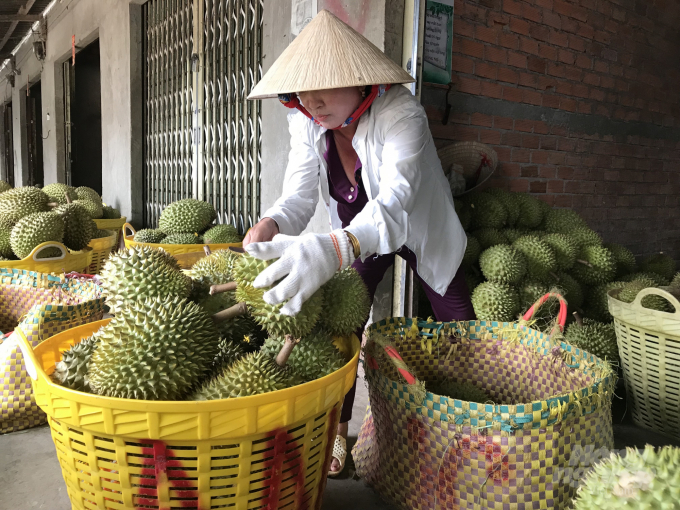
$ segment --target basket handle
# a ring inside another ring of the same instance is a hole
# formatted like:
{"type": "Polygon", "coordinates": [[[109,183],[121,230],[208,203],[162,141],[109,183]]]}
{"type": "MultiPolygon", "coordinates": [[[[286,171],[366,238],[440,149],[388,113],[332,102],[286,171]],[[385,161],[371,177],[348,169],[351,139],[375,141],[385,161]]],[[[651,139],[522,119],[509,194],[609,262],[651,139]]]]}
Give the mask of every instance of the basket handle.
{"type": "Polygon", "coordinates": [[[558,324],[562,332],[566,323],[567,315],[567,302],[561,294],[553,292],[549,292],[537,300],[522,317],[524,321],[528,321],[532,319],[535,314],[542,305],[551,298],[557,298],[560,305],[560,309],[558,313],[558,324]]]}
{"type": "Polygon", "coordinates": [[[65,247],[62,243],[47,242],[41,244],[35,248],[31,254],[31,257],[34,261],[39,262],[51,261],[62,260],[66,257],[67,252],[65,247]],[[52,247],[59,248],[61,252],[61,255],[57,257],[45,258],[38,259],[37,256],[45,249],[52,247]]]}
{"type": "Polygon", "coordinates": [[[128,229],[133,237],[137,233],[135,229],[130,223],[126,222],[123,226],[122,229],[124,238],[125,237],[127,237],[127,233],[128,229]]]}
{"type": "Polygon", "coordinates": [[[38,380],[38,371],[42,372],[43,377],[47,377],[36,357],[32,346],[31,346],[21,328],[17,327],[11,335],[17,337],[18,346],[24,358],[24,363],[26,367],[26,370],[33,381],[38,380]]]}
{"type": "MultiPolygon", "coordinates": [[[[384,350],[392,362],[399,373],[410,386],[416,382],[416,377],[409,371],[407,366],[399,354],[393,346],[389,345],[384,345],[384,350]]],[[[375,370],[379,368],[379,366],[376,359],[368,354],[366,356],[369,367],[375,370]]]]}
{"type": "Polygon", "coordinates": [[[680,319],[680,301],[672,294],[662,288],[651,287],[640,290],[632,304],[632,306],[648,311],[656,311],[680,319]],[[668,312],[664,312],[643,307],[641,302],[644,297],[649,295],[656,295],[664,298],[670,302],[675,309],[675,313],[668,312]]]}

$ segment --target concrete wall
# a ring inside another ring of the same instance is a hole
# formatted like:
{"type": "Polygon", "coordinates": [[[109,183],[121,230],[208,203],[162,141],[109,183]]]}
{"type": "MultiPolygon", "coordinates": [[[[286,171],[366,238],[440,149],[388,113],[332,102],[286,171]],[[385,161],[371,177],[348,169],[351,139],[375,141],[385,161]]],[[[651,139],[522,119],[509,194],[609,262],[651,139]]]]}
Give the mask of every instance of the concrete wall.
{"type": "Polygon", "coordinates": [[[7,85],[8,67],[0,73],[0,98],[4,101],[9,99],[6,91],[10,91],[13,105],[15,157],[15,177],[17,184],[26,182],[25,172],[27,157],[23,124],[25,120],[25,85],[42,78],[43,138],[45,184],[65,181],[63,86],[62,63],[71,57],[71,36],[75,35],[76,47],[84,47],[95,39],[100,38],[102,92],[102,175],[103,197],[106,203],[117,208],[134,223],[142,224],[142,99],[141,2],[122,0],[63,0],[49,14],[47,20],[48,30],[46,59],[42,64],[36,59],[29,43],[22,47],[17,54],[17,67],[21,72],[13,89],[7,85]]]}

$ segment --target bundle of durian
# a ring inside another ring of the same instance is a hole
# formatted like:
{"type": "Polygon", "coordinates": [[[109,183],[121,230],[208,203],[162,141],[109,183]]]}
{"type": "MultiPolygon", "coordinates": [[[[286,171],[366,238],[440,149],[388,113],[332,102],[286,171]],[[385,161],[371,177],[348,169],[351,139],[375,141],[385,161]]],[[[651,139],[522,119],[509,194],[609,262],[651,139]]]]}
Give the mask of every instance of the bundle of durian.
{"type": "Polygon", "coordinates": [[[269,263],[228,250],[218,250],[202,260],[186,273],[181,271],[175,259],[163,250],[142,246],[136,246],[111,256],[102,270],[102,293],[115,318],[93,335],[64,353],[53,376],[56,381],[71,388],[107,396],[153,400],[207,400],[248,396],[282,389],[323,377],[341,368],[348,361],[334,345],[332,337],[351,334],[364,324],[370,308],[367,291],[358,273],[352,268],[340,272],[303,306],[302,311],[294,317],[280,314],[281,305],[270,306],[261,298],[266,289],[256,289],[250,284],[269,263]]]}
{"type": "Polygon", "coordinates": [[[143,229],[135,233],[133,240],[138,243],[159,244],[219,244],[240,243],[243,239],[236,228],[229,224],[214,224],[217,214],[213,206],[209,203],[193,199],[184,199],[172,203],[162,211],[159,221],[159,229],[143,229]]]}
{"type": "MultiPolygon", "coordinates": [[[[612,243],[605,243],[574,210],[556,209],[530,195],[493,188],[482,192],[475,192],[454,200],[459,219],[468,236],[467,248],[462,263],[477,318],[483,320],[514,321],[539,298],[551,290],[561,293],[568,302],[571,322],[574,311],[588,319],[585,325],[575,324],[567,339],[588,352],[615,360],[616,342],[609,326],[613,320],[608,310],[608,290],[622,288],[618,299],[631,302],[640,290],[647,287],[668,285],[675,272],[675,260],[663,253],[646,257],[638,267],[635,256],[627,247],[612,243]]],[[[535,317],[535,326],[545,330],[551,327],[550,321],[556,316],[558,304],[551,299],[535,317]]],[[[642,304],[654,309],[671,311],[669,303],[661,297],[647,296],[642,304]]],[[[424,307],[420,315],[426,316],[428,303],[423,301],[418,305],[424,307]]],[[[680,291],[680,277],[677,286],[680,291]]]]}
{"type": "MultiPolygon", "coordinates": [[[[102,236],[93,219],[105,217],[120,217],[120,212],[103,204],[100,196],[92,188],[83,187],[75,188],[62,184],[50,184],[41,189],[32,186],[12,188],[6,183],[0,180],[0,250],[0,260],[13,260],[26,258],[37,246],[45,242],[62,242],[69,250],[79,251],[86,247],[93,238],[102,236]]],[[[46,258],[61,255],[57,248],[50,248],[41,252],[39,257],[46,258]]]]}

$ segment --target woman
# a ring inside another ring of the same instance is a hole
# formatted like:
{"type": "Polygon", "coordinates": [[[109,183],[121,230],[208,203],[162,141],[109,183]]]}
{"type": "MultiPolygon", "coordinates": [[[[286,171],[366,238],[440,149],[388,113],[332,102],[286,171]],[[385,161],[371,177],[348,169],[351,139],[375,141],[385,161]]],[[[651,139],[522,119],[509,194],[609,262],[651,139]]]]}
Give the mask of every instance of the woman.
{"type": "MultiPolygon", "coordinates": [[[[438,321],[465,320],[475,318],[460,264],[466,245],[466,236],[455,213],[451,192],[435,150],[424,109],[405,87],[396,85],[414,80],[363,37],[328,12],[322,10],[283,53],[248,97],[254,99],[277,95],[286,106],[300,110],[288,115],[291,147],[282,196],[247,234],[243,244],[249,254],[262,259],[280,258],[255,279],[255,287],[275,286],[264,295],[270,305],[287,301],[281,312],[295,315],[303,303],[337,271],[353,265],[365,281],[371,300],[380,281],[398,253],[414,270],[430,300],[438,321]],[[331,234],[301,234],[315,212],[320,190],[331,219],[331,234]]],[[[341,472],[346,458],[346,438],[354,397],[354,387],[344,401],[329,476],[341,472]]]]}

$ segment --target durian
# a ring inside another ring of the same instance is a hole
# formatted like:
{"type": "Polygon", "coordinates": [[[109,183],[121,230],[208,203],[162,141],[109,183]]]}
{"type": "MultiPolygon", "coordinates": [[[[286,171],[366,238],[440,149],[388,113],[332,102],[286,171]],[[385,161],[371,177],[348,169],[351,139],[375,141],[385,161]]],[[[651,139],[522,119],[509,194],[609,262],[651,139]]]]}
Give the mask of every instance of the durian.
{"type": "Polygon", "coordinates": [[[499,229],[506,225],[508,212],[499,200],[490,194],[483,192],[478,192],[467,196],[463,199],[472,211],[472,228],[476,229],[487,228],[492,228],[499,229]]]}
{"type": "Polygon", "coordinates": [[[98,346],[99,340],[97,335],[81,340],[81,341],[62,353],[62,359],[55,364],[55,370],[53,374],[53,379],[63,386],[79,391],[90,392],[88,372],[89,363],[93,353],[98,346]]]}
{"type": "Polygon", "coordinates": [[[185,233],[177,233],[173,234],[170,234],[159,242],[162,244],[183,245],[190,244],[203,244],[203,237],[197,234],[185,233]]]}
{"type": "Polygon", "coordinates": [[[517,222],[520,212],[520,205],[514,194],[503,189],[499,188],[488,188],[485,192],[496,198],[503,206],[506,210],[507,214],[507,225],[512,226],[517,222]]]}
{"type": "Polygon", "coordinates": [[[519,296],[517,292],[514,288],[507,285],[490,282],[484,282],[477,286],[472,294],[471,298],[474,310],[478,319],[488,321],[509,322],[515,320],[520,310],[519,296]]]}
{"type": "Polygon", "coordinates": [[[338,272],[323,286],[324,304],[319,323],[322,328],[334,336],[346,336],[355,332],[366,323],[370,311],[371,305],[367,288],[358,272],[352,266],[338,272]]]}
{"type": "Polygon", "coordinates": [[[149,298],[162,297],[175,298],[187,298],[191,289],[191,279],[183,274],[174,258],[163,250],[141,246],[135,246],[128,249],[113,253],[105,263],[101,273],[102,294],[106,299],[106,303],[113,313],[117,313],[127,306],[132,306],[135,302],[149,298]]]}
{"type": "Polygon", "coordinates": [[[625,286],[625,282],[617,281],[601,284],[591,289],[585,306],[585,312],[586,316],[595,320],[605,323],[613,321],[613,318],[609,312],[608,297],[608,292],[614,289],[620,289],[625,286]]]}
{"type": "Polygon", "coordinates": [[[602,246],[602,240],[598,233],[587,227],[579,226],[573,229],[567,233],[580,247],[593,246],[602,246]]]}
{"type": "Polygon", "coordinates": [[[581,248],[576,263],[572,269],[572,275],[581,282],[588,285],[597,285],[609,282],[613,280],[616,274],[616,262],[612,253],[606,248],[599,246],[589,245],[581,248]]]}
{"type": "Polygon", "coordinates": [[[101,343],[92,355],[89,367],[89,382],[93,392],[104,396],[148,400],[178,400],[184,398],[212,369],[212,363],[218,353],[219,338],[211,317],[196,304],[180,298],[152,298],[133,302],[130,306],[121,308],[119,313],[97,333],[101,343]]]}
{"type": "Polygon", "coordinates": [[[634,254],[627,248],[621,245],[614,243],[607,243],[603,246],[611,251],[615,259],[617,267],[617,276],[621,276],[626,274],[633,273],[636,269],[636,260],[634,254]]]}
{"type": "Polygon", "coordinates": [[[241,342],[222,338],[218,344],[218,352],[213,361],[213,372],[218,373],[231,365],[246,354],[241,342]]]}
{"type": "Polygon", "coordinates": [[[612,323],[606,324],[589,319],[583,319],[583,326],[575,322],[567,327],[565,334],[565,339],[571,344],[591,354],[614,363],[618,362],[619,356],[615,331],[612,323]]]}
{"type": "Polygon", "coordinates": [[[531,235],[520,238],[511,245],[518,250],[525,256],[527,263],[527,274],[530,278],[545,281],[550,280],[552,273],[557,270],[557,263],[555,255],[552,249],[548,244],[538,237],[531,235]]]}
{"type": "Polygon", "coordinates": [[[9,183],[5,182],[7,181],[0,180],[0,194],[1,194],[13,188],[12,187],[9,183]]]}
{"type": "MultiPolygon", "coordinates": [[[[518,288],[520,301],[520,309],[522,312],[526,311],[550,290],[547,285],[539,281],[526,279],[518,288]]],[[[544,310],[547,305],[544,304],[539,312],[544,310]]]]}
{"type": "Polygon", "coordinates": [[[523,278],[527,270],[527,263],[523,254],[511,246],[503,245],[497,245],[486,250],[482,253],[479,259],[480,268],[487,280],[498,283],[509,284],[516,284],[523,278]]]}
{"type": "Polygon", "coordinates": [[[50,202],[61,204],[66,204],[74,201],[78,199],[78,196],[75,189],[65,184],[59,183],[52,183],[54,184],[49,184],[43,187],[42,190],[49,198],[50,202]]]}
{"type": "Polygon", "coordinates": [[[196,279],[205,278],[211,284],[218,284],[230,282],[234,279],[232,272],[234,266],[241,254],[230,250],[216,250],[206,257],[199,259],[191,268],[192,276],[196,279]]]}
{"type": "Polygon", "coordinates": [[[450,398],[468,402],[481,403],[485,403],[492,400],[490,396],[483,390],[473,383],[468,381],[456,381],[450,378],[442,377],[426,383],[426,390],[432,393],[450,398]]]}
{"type": "Polygon", "coordinates": [[[28,186],[26,187],[14,188],[0,194],[0,227],[7,228],[11,228],[21,219],[31,214],[39,212],[45,212],[49,210],[48,204],[49,200],[48,196],[41,190],[37,188],[28,186]]]}
{"type": "Polygon", "coordinates": [[[465,270],[464,276],[468,290],[471,295],[474,289],[484,281],[483,277],[475,270],[465,270]]]}
{"type": "Polygon", "coordinates": [[[514,243],[519,238],[530,234],[531,231],[524,229],[504,229],[500,231],[510,244],[514,243]]]}
{"type": "Polygon", "coordinates": [[[460,265],[464,268],[468,268],[475,264],[478,260],[482,250],[479,242],[476,238],[469,234],[467,234],[467,241],[466,248],[460,265]]]}
{"type": "Polygon", "coordinates": [[[575,212],[569,209],[551,209],[545,216],[543,222],[543,229],[550,233],[556,233],[569,234],[576,227],[588,228],[587,223],[575,212]]]}
{"type": "Polygon", "coordinates": [[[96,229],[94,233],[93,234],[92,239],[97,239],[109,237],[116,235],[116,232],[111,230],[104,230],[96,229]]]}
{"type": "Polygon", "coordinates": [[[516,193],[515,196],[519,204],[520,212],[516,224],[516,228],[524,228],[533,229],[539,226],[543,219],[544,211],[542,202],[532,196],[525,193],[516,193]]]}
{"type": "Polygon", "coordinates": [[[672,279],[676,270],[676,263],[674,259],[668,255],[663,253],[658,253],[644,258],[641,264],[641,270],[644,272],[653,272],[659,274],[667,280],[672,279]]]}
{"type": "Polygon", "coordinates": [[[103,215],[103,208],[100,202],[96,202],[88,199],[79,199],[72,202],[81,206],[85,209],[92,219],[101,219],[103,215]]]}
{"type": "MultiPolygon", "coordinates": [[[[10,236],[10,242],[13,252],[21,259],[25,258],[40,244],[46,242],[62,242],[64,235],[64,222],[60,216],[53,212],[41,212],[31,214],[21,219],[12,229],[10,236]]],[[[61,253],[61,251],[57,251],[53,254],[53,248],[42,252],[43,257],[47,258],[61,253]]]]}
{"type": "Polygon", "coordinates": [[[75,198],[71,197],[72,200],[90,200],[90,201],[102,204],[102,200],[100,195],[93,189],[86,186],[82,186],[74,189],[76,196],[75,198]]]}
{"type": "Polygon", "coordinates": [[[640,279],[648,279],[653,281],[655,286],[665,286],[669,284],[668,280],[662,276],[656,273],[650,272],[640,272],[621,276],[620,280],[625,282],[629,282],[640,279]]]}
{"type": "MultiPolygon", "coordinates": [[[[641,290],[655,286],[653,281],[645,278],[641,278],[625,284],[618,294],[618,299],[626,303],[632,303],[635,299],[641,290]]],[[[667,300],[660,296],[656,295],[649,295],[642,298],[641,303],[643,307],[658,311],[669,312],[675,312],[674,308],[667,300]]]]}
{"type": "Polygon", "coordinates": [[[184,199],[173,203],[166,207],[161,214],[159,221],[159,229],[168,234],[192,233],[193,234],[201,232],[213,221],[216,216],[216,212],[212,206],[206,202],[193,199],[184,199]]]}
{"type": "Polygon", "coordinates": [[[120,210],[106,205],[104,205],[102,209],[102,219],[118,219],[122,217],[121,214],[120,210]]]}
{"type": "Polygon", "coordinates": [[[474,230],[473,235],[479,242],[483,251],[493,246],[500,245],[504,245],[509,244],[508,240],[502,233],[502,232],[496,229],[484,228],[485,229],[474,230]]]}
{"type": "Polygon", "coordinates": [[[11,229],[8,229],[0,227],[0,256],[7,259],[13,258],[14,254],[11,247],[10,240],[11,229]]]}
{"type": "Polygon", "coordinates": [[[239,234],[237,229],[234,226],[227,224],[217,225],[206,231],[203,235],[204,242],[207,244],[218,244],[241,243],[244,237],[239,234]]]}
{"type": "Polygon", "coordinates": [[[552,233],[541,237],[542,241],[549,245],[552,249],[556,259],[557,269],[562,271],[570,269],[575,263],[578,252],[578,246],[568,235],[557,233],[552,233]]]}
{"type": "Polygon", "coordinates": [[[139,243],[158,244],[162,242],[166,238],[166,234],[161,231],[157,229],[142,229],[137,231],[133,238],[134,241],[139,243]]]}
{"type": "Polygon", "coordinates": [[[61,217],[64,223],[64,227],[63,244],[72,251],[79,251],[85,248],[90,242],[97,227],[93,224],[92,220],[86,210],[76,203],[71,203],[58,206],[53,211],[61,217]]]}

